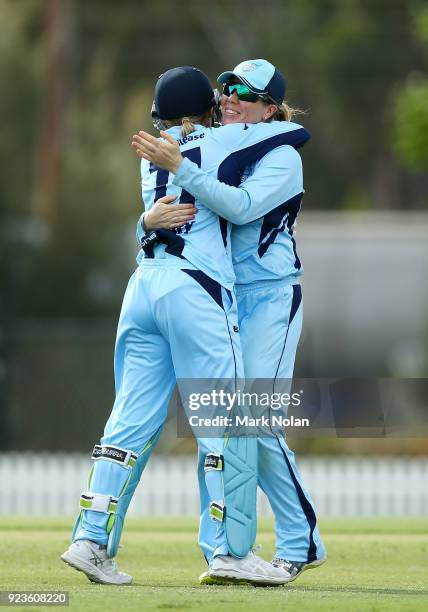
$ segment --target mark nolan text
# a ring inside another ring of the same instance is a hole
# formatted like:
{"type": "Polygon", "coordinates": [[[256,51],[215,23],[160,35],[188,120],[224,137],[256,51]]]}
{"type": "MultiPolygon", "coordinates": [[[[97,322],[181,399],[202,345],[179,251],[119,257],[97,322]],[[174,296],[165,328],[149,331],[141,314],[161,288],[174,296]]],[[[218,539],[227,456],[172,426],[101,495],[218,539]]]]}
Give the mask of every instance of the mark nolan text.
{"type": "Polygon", "coordinates": [[[235,415],[235,423],[237,426],[256,427],[267,427],[271,426],[292,427],[309,427],[309,419],[305,418],[295,418],[292,414],[289,418],[279,415],[273,415],[269,418],[265,416],[255,418],[247,416],[243,416],[235,415]]]}
{"type": "Polygon", "coordinates": [[[218,416],[211,418],[203,418],[193,414],[189,419],[189,423],[191,427],[227,427],[232,425],[246,427],[270,427],[274,426],[287,427],[309,427],[310,423],[308,418],[297,418],[292,415],[288,418],[280,415],[273,415],[269,418],[266,416],[257,417],[241,416],[237,415],[233,418],[222,416],[218,416]]]}

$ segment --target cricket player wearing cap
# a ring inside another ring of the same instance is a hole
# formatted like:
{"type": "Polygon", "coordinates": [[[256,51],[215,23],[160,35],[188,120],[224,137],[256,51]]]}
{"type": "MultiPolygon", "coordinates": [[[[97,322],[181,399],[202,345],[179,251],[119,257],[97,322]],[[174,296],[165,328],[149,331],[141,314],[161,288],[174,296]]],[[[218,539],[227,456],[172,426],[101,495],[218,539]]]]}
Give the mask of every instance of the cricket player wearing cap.
{"type": "MultiPolygon", "coordinates": [[[[61,557],[65,562],[87,575],[92,581],[110,584],[125,584],[133,581],[130,575],[118,571],[115,561],[127,509],[144,468],[162,430],[171,393],[177,379],[235,380],[244,376],[235,299],[233,290],[235,279],[230,252],[230,224],[197,199],[198,217],[181,231],[157,230],[152,238],[143,236],[139,225],[142,248],[138,258],[138,266],[130,280],[125,294],[118,326],[115,354],[116,399],[102,438],[93,451],[94,464],[86,491],[81,494],[80,509],[70,547],[61,557]]],[[[255,508],[257,443],[253,438],[227,438],[198,438],[199,458],[198,463],[202,516],[199,543],[209,563],[209,576],[231,578],[262,584],[283,584],[291,578],[290,573],[263,560],[250,551],[255,537],[255,508]]],[[[308,134],[300,125],[283,123],[254,125],[246,129],[240,124],[214,129],[210,128],[215,98],[207,77],[198,69],[187,66],[170,70],[160,76],[155,88],[154,115],[172,138],[180,140],[182,153],[204,171],[231,184],[237,184],[244,167],[255,162],[275,147],[291,143],[296,147],[308,140],[308,134]]],[[[189,193],[173,183],[174,176],[143,159],[141,166],[143,200],[148,211],[157,198],[169,193],[186,203],[191,197],[189,193]]]]}
{"type": "MultiPolygon", "coordinates": [[[[234,223],[231,236],[233,263],[236,276],[236,290],[245,375],[249,379],[272,379],[274,391],[286,391],[293,374],[295,356],[302,326],[302,294],[299,279],[302,273],[302,266],[296,250],[294,228],[303,193],[303,175],[300,157],[295,148],[287,144],[269,151],[263,158],[247,166],[238,188],[224,184],[204,172],[188,159],[183,159],[176,144],[170,139],[166,142],[158,142],[148,158],[175,174],[174,182],[221,216],[234,223]]],[[[278,429],[273,437],[260,437],[258,441],[258,482],[270,501],[276,519],[276,553],[273,563],[286,569],[294,579],[305,570],[322,564],[327,556],[319,534],[313,502],[304,486],[296,466],[293,452],[289,449],[282,431],[278,429]]],[[[231,71],[223,72],[217,79],[223,87],[221,102],[223,125],[255,124],[259,121],[289,121],[291,112],[284,102],[286,83],[280,71],[265,59],[243,61],[231,71]]],[[[159,202],[146,216],[146,226],[153,227],[160,223],[168,224],[173,217],[173,207],[159,202]]],[[[139,143],[144,148],[148,143],[143,139],[139,143]]],[[[202,580],[209,583],[209,577],[203,576],[202,580]]]]}

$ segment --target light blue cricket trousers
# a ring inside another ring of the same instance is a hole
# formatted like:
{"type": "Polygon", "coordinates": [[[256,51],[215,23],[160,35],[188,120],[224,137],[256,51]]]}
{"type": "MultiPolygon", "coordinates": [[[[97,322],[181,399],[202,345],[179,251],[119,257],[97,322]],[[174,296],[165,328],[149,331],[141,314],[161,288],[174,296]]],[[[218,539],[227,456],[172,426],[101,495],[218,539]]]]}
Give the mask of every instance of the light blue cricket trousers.
{"type": "MultiPolygon", "coordinates": [[[[291,379],[293,374],[295,358],[302,327],[303,302],[300,284],[293,284],[281,281],[264,281],[250,285],[236,285],[240,331],[245,373],[246,379],[291,379]]],[[[305,488],[296,466],[293,452],[289,448],[283,435],[272,437],[260,437],[258,441],[258,483],[267,496],[275,516],[276,528],[276,557],[293,561],[310,562],[323,557],[326,553],[319,534],[313,502],[305,488]]]]}
{"type": "MultiPolygon", "coordinates": [[[[144,259],[130,279],[124,298],[118,326],[114,360],[115,372],[116,398],[100,444],[116,446],[141,455],[144,450],[146,463],[167,417],[168,403],[177,378],[235,379],[243,376],[242,358],[237,323],[236,301],[231,293],[188,263],[174,257],[155,259],[144,259]]],[[[89,492],[119,497],[127,480],[129,470],[108,460],[101,460],[94,463],[89,492]]],[[[105,545],[108,541],[107,528],[108,514],[84,509],[73,540],[88,539],[105,545]]],[[[201,525],[208,521],[209,502],[223,499],[222,471],[208,471],[200,480],[202,513],[201,525]]],[[[200,532],[199,541],[205,557],[229,553],[222,522],[209,520],[210,528],[205,532],[200,532]]],[[[203,465],[204,458],[208,453],[223,454],[223,438],[199,438],[199,466],[203,465]]]]}

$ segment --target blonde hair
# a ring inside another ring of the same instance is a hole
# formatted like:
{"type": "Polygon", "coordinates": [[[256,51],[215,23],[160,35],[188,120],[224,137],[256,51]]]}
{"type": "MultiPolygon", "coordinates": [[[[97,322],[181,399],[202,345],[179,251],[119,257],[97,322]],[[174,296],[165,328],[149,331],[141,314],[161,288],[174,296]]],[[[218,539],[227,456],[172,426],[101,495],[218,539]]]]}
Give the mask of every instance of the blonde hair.
{"type": "Polygon", "coordinates": [[[183,117],[181,120],[181,136],[184,137],[195,131],[195,126],[194,121],[192,118],[188,117],[183,117]]]}
{"type": "Polygon", "coordinates": [[[276,110],[272,116],[266,122],[275,121],[286,121],[290,122],[298,115],[304,114],[307,112],[300,109],[291,107],[285,101],[280,105],[278,105],[276,110]]]}
{"type": "Polygon", "coordinates": [[[188,116],[177,119],[169,120],[164,120],[163,122],[166,129],[173,126],[181,125],[181,136],[185,137],[196,130],[195,124],[203,124],[211,115],[211,109],[200,116],[188,116]]]}

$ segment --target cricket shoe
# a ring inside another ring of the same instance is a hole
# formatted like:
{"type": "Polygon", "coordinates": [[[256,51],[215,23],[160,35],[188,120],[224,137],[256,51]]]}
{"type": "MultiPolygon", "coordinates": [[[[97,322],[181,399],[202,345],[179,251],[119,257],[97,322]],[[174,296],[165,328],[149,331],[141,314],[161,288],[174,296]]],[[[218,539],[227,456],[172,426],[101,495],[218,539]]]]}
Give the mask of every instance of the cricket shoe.
{"type": "Polygon", "coordinates": [[[233,583],[233,581],[229,579],[220,577],[212,577],[209,575],[209,571],[204,571],[199,577],[199,583],[202,585],[222,585],[229,584],[233,583]]]}
{"type": "Polygon", "coordinates": [[[324,557],[311,562],[290,561],[275,557],[272,561],[272,565],[276,567],[281,568],[288,573],[292,577],[289,579],[289,583],[293,581],[306,570],[318,567],[325,563],[328,557],[324,557]]]}
{"type": "Polygon", "coordinates": [[[107,557],[107,548],[89,540],[79,540],[71,544],[66,552],[61,555],[61,559],[66,563],[77,570],[82,572],[87,576],[90,581],[103,584],[108,584],[123,585],[132,583],[132,576],[118,570],[115,559],[107,557]]]}
{"type": "Polygon", "coordinates": [[[241,559],[228,555],[217,556],[211,561],[208,573],[209,577],[213,579],[225,579],[229,582],[236,582],[262,586],[268,586],[281,585],[290,581],[291,577],[287,570],[281,567],[276,567],[256,555],[252,550],[245,558],[241,559]]]}

